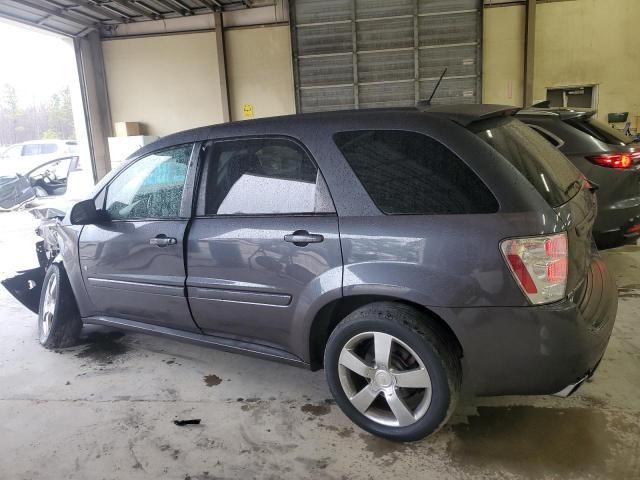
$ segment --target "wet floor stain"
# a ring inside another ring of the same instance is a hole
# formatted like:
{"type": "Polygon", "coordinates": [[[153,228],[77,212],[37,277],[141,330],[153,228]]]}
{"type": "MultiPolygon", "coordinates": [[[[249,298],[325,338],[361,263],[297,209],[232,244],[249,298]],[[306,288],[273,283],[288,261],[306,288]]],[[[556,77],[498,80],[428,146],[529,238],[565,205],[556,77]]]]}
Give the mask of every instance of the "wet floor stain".
{"type": "Polygon", "coordinates": [[[478,415],[468,417],[468,423],[451,426],[455,436],[448,444],[448,452],[453,461],[461,466],[473,466],[490,469],[506,469],[530,478],[540,478],[551,472],[560,476],[588,475],[606,478],[607,466],[615,440],[609,431],[604,413],[598,410],[581,408],[564,409],[518,406],[514,407],[478,407],[478,415]]]}
{"type": "Polygon", "coordinates": [[[167,444],[163,444],[158,448],[163,452],[168,452],[168,453],[173,460],[178,460],[180,453],[181,453],[179,449],[175,449],[171,447],[171,446],[167,444]]]}
{"type": "Polygon", "coordinates": [[[212,375],[208,375],[204,376],[204,380],[205,384],[209,387],[211,387],[219,385],[222,381],[222,379],[216,375],[214,374],[210,374],[212,375]]]}
{"type": "Polygon", "coordinates": [[[328,425],[319,423],[317,427],[323,428],[329,431],[334,432],[341,438],[348,438],[352,436],[354,432],[353,428],[347,427],[340,427],[333,425],[328,425]]]}
{"type": "Polygon", "coordinates": [[[76,354],[76,357],[86,359],[101,364],[110,364],[120,356],[125,354],[130,350],[128,346],[120,342],[125,333],[117,331],[111,332],[91,332],[83,339],[82,344],[84,346],[83,350],[76,354]]]}
{"type": "MultiPolygon", "coordinates": [[[[386,466],[392,465],[401,459],[405,459],[409,456],[419,452],[427,458],[429,454],[433,452],[430,447],[425,447],[419,443],[400,443],[392,441],[366,433],[362,433],[358,435],[363,442],[365,450],[369,452],[375,459],[383,459],[386,466]]],[[[434,441],[432,436],[429,441],[434,441]]]]}
{"type": "Polygon", "coordinates": [[[259,408],[262,408],[267,405],[266,402],[262,401],[261,399],[256,397],[244,399],[242,398],[238,398],[237,401],[243,403],[240,408],[243,411],[247,412],[255,410],[259,408]]]}
{"type": "Polygon", "coordinates": [[[312,404],[308,403],[302,406],[301,409],[302,412],[310,414],[314,416],[320,416],[327,415],[331,410],[331,405],[325,402],[320,404],[312,404]]]}
{"type": "Polygon", "coordinates": [[[185,475],[184,480],[215,480],[221,478],[219,477],[215,477],[210,475],[208,471],[205,471],[198,475],[191,475],[189,474],[185,475]]]}

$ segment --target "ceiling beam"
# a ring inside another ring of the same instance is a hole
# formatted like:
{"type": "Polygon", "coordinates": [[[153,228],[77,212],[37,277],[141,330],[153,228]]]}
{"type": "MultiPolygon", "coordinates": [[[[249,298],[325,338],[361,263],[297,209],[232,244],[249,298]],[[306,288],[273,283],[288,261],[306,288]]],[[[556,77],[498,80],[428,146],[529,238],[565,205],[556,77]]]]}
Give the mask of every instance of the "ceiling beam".
{"type": "Polygon", "coordinates": [[[172,4],[177,6],[180,9],[185,12],[183,15],[193,15],[194,13],[192,9],[187,5],[181,1],[179,0],[166,0],[168,1],[172,4]]]}
{"type": "Polygon", "coordinates": [[[94,22],[87,21],[86,18],[73,13],[69,13],[61,8],[49,7],[41,3],[30,0],[20,0],[20,3],[25,6],[35,9],[48,15],[57,17],[85,27],[98,28],[100,27],[94,22]]]}
{"type": "MultiPolygon", "coordinates": [[[[108,4],[109,3],[114,3],[135,12],[140,15],[148,18],[152,20],[156,20],[162,18],[157,15],[151,14],[143,9],[134,4],[132,1],[122,0],[109,0],[108,4]]],[[[106,7],[106,3],[100,3],[101,7],[106,7]]]]}
{"type": "Polygon", "coordinates": [[[222,4],[216,0],[196,0],[199,4],[204,6],[215,12],[222,9],[222,4]]]}
{"type": "Polygon", "coordinates": [[[115,13],[111,10],[100,5],[101,4],[94,0],[74,0],[74,3],[85,8],[90,11],[94,12],[98,15],[103,16],[115,21],[127,23],[133,20],[132,17],[127,16],[123,14],[115,13]]]}
{"type": "Polygon", "coordinates": [[[94,22],[98,22],[102,21],[102,18],[98,17],[97,14],[91,14],[80,10],[76,10],[80,7],[77,5],[63,5],[53,0],[40,0],[54,7],[62,9],[64,11],[74,13],[78,15],[81,15],[94,22]]]}
{"type": "Polygon", "coordinates": [[[4,18],[11,21],[28,25],[60,35],[68,37],[73,37],[73,34],[61,30],[53,27],[50,27],[46,25],[42,25],[35,21],[27,19],[21,17],[6,13],[0,11],[0,18],[4,18]]]}
{"type": "Polygon", "coordinates": [[[133,0],[136,5],[154,15],[156,15],[160,17],[163,17],[163,12],[160,11],[155,8],[151,7],[151,6],[144,2],[136,0],[133,0]]]}

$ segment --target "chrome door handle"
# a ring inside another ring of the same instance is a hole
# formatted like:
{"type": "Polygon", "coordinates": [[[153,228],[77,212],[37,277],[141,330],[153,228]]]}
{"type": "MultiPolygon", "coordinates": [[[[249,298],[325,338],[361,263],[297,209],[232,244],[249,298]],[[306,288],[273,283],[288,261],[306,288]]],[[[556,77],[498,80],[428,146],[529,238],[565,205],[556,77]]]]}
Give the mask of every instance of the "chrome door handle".
{"type": "Polygon", "coordinates": [[[177,243],[177,239],[173,237],[168,237],[163,234],[161,234],[149,240],[150,245],[159,246],[159,247],[163,247],[171,245],[176,245],[177,243]]]}
{"type": "Polygon", "coordinates": [[[319,243],[324,241],[324,237],[319,234],[311,234],[305,230],[297,230],[291,234],[285,235],[284,240],[297,246],[306,246],[310,243],[319,243]]]}

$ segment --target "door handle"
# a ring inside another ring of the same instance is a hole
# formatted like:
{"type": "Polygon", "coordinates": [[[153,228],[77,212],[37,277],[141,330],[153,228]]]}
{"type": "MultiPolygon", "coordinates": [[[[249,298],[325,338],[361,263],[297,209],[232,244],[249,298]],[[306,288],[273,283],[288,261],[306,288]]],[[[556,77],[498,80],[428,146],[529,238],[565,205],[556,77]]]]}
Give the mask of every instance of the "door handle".
{"type": "Polygon", "coordinates": [[[317,234],[311,234],[305,230],[297,230],[291,234],[285,235],[283,239],[287,242],[295,244],[294,245],[303,247],[308,245],[310,243],[319,243],[324,241],[323,235],[317,234]]]}
{"type": "Polygon", "coordinates": [[[150,245],[159,246],[159,247],[163,247],[171,245],[176,245],[177,243],[177,239],[173,237],[168,237],[163,234],[159,235],[149,240],[150,245]]]}

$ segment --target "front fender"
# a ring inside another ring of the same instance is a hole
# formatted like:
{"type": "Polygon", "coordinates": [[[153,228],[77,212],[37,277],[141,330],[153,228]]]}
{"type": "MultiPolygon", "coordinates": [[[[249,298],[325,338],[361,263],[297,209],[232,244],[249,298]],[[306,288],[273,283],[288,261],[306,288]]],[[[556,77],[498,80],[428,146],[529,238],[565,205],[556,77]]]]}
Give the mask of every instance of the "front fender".
{"type": "Polygon", "coordinates": [[[62,264],[69,280],[81,317],[86,317],[92,315],[97,311],[89,298],[82,275],[78,249],[79,245],[79,238],[83,227],[58,223],[55,230],[55,234],[59,251],[54,262],[62,264]]]}

